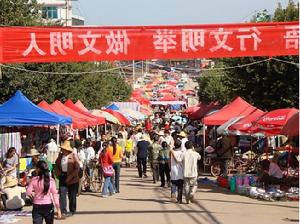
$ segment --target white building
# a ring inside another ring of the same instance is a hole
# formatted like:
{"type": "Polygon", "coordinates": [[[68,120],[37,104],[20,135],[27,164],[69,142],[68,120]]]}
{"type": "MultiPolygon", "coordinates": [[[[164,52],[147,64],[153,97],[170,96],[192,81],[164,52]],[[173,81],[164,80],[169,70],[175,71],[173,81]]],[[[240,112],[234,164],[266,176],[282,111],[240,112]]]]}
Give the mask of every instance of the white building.
{"type": "Polygon", "coordinates": [[[84,18],[80,16],[72,14],[72,0],[38,0],[38,2],[42,7],[42,17],[46,19],[49,19],[55,22],[61,22],[63,25],[68,26],[84,25],[84,18]]]}

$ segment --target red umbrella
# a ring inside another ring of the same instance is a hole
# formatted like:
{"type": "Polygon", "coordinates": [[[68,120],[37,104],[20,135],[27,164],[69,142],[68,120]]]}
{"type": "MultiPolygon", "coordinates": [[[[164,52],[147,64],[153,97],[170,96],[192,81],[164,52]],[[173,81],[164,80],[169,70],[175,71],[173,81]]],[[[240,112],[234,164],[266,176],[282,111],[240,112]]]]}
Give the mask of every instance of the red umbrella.
{"type": "Polygon", "coordinates": [[[116,111],[108,109],[104,109],[103,111],[105,111],[111,114],[118,119],[120,123],[124,125],[129,125],[127,126],[131,125],[130,121],[123,115],[120,113],[116,111]]]}
{"type": "Polygon", "coordinates": [[[297,136],[299,135],[299,112],[291,116],[283,127],[281,133],[281,134],[286,135],[290,137],[297,136]]]}
{"type": "Polygon", "coordinates": [[[160,101],[177,101],[178,99],[172,95],[165,95],[164,97],[160,98],[160,101]]]}
{"type": "Polygon", "coordinates": [[[292,116],[296,113],[298,112],[298,110],[294,108],[287,108],[283,109],[278,109],[271,111],[267,113],[256,121],[255,125],[250,128],[251,133],[263,132],[268,135],[276,135],[281,133],[283,127],[287,122],[290,118],[292,116]]]}

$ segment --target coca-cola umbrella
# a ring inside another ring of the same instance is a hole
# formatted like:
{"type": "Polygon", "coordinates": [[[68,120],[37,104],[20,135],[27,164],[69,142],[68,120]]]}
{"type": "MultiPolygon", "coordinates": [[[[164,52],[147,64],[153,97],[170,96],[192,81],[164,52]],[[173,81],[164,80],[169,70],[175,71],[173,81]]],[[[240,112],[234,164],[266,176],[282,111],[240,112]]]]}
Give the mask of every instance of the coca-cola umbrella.
{"type": "Polygon", "coordinates": [[[278,109],[271,111],[267,113],[259,119],[257,121],[254,127],[252,128],[257,128],[256,132],[260,132],[261,131],[266,133],[275,135],[281,133],[283,127],[291,117],[295,114],[299,112],[300,111],[294,108],[285,108],[283,109],[278,109]]]}
{"type": "Polygon", "coordinates": [[[282,134],[291,137],[300,135],[299,134],[299,112],[291,116],[283,127],[281,133],[282,134]]]}

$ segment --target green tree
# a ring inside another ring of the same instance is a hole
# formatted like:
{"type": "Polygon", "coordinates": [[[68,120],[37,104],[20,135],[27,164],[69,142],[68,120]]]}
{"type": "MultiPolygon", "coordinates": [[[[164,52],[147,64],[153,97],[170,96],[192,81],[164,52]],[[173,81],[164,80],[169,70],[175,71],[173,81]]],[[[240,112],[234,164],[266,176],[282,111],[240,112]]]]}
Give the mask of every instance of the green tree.
{"type": "MultiPolygon", "coordinates": [[[[5,66],[1,66],[2,74],[2,79],[0,79],[0,86],[1,90],[0,97],[0,102],[4,102],[18,89],[23,91],[33,102],[37,103],[43,99],[49,102],[52,102],[57,99],[62,101],[70,98],[74,101],[80,99],[87,106],[91,108],[101,107],[110,101],[125,100],[129,98],[131,91],[131,87],[118,74],[111,72],[94,72],[113,68],[112,64],[105,62],[99,63],[32,63],[16,64],[5,66]],[[44,73],[39,73],[27,72],[27,70],[40,72],[44,73]],[[53,73],[66,73],[64,74],[51,74],[53,73]],[[86,74],[80,74],[81,72],[86,74]]],[[[24,26],[51,25],[51,23],[41,18],[40,7],[36,0],[13,0],[0,0],[0,24],[7,26],[24,26]]]]}
{"type": "Polygon", "coordinates": [[[199,101],[207,103],[214,102],[218,101],[220,104],[224,105],[229,102],[230,99],[226,96],[228,96],[228,88],[224,84],[223,78],[224,74],[219,72],[209,71],[207,71],[202,74],[198,80],[199,86],[198,94],[199,100],[199,101]]]}
{"type": "MultiPolygon", "coordinates": [[[[226,70],[225,74],[220,81],[220,85],[225,85],[227,95],[219,95],[221,102],[225,102],[229,99],[240,96],[250,103],[264,110],[269,110],[286,107],[299,107],[299,65],[299,56],[282,56],[275,59],[286,61],[293,63],[287,63],[271,60],[245,67],[237,67],[237,66],[251,63],[269,58],[263,57],[251,57],[231,58],[221,59],[216,62],[218,66],[231,67],[236,67],[236,68],[226,70]]],[[[272,18],[272,21],[299,21],[299,4],[296,5],[292,0],[290,0],[286,8],[285,9],[279,4],[272,18]]],[[[200,100],[205,97],[210,98],[210,94],[217,91],[209,85],[206,86],[200,83],[200,91],[204,92],[204,95],[200,95],[200,100]]],[[[269,21],[270,17],[267,11],[264,10],[252,19],[253,22],[260,22],[269,21]]]]}

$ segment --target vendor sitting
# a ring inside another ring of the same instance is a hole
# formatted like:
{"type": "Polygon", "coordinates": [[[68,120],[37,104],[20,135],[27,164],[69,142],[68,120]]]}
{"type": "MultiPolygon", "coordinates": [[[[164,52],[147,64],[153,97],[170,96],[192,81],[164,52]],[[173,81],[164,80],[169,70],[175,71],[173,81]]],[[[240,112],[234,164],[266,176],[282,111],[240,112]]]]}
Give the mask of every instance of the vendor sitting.
{"type": "Polygon", "coordinates": [[[277,154],[275,154],[271,162],[270,161],[266,159],[261,161],[260,164],[261,167],[263,171],[261,179],[261,181],[264,185],[265,188],[268,188],[269,185],[280,185],[282,182],[283,175],[282,171],[278,165],[278,163],[277,165],[279,155],[277,154]]]}
{"type": "Polygon", "coordinates": [[[31,177],[36,175],[35,172],[36,167],[37,163],[38,162],[40,158],[40,154],[36,148],[35,150],[34,146],[27,155],[27,157],[31,157],[31,162],[26,166],[26,170],[27,176],[30,176],[31,177]]]}

